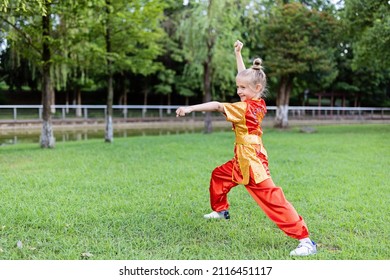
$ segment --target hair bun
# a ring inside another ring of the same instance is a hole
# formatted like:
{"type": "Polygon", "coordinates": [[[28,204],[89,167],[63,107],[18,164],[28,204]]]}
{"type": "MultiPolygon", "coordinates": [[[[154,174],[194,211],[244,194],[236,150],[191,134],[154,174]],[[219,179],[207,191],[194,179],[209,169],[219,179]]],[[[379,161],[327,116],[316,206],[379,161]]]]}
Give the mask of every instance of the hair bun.
{"type": "Polygon", "coordinates": [[[262,59],[260,58],[256,58],[253,62],[252,69],[257,70],[261,70],[263,69],[262,64],[262,59]]]}

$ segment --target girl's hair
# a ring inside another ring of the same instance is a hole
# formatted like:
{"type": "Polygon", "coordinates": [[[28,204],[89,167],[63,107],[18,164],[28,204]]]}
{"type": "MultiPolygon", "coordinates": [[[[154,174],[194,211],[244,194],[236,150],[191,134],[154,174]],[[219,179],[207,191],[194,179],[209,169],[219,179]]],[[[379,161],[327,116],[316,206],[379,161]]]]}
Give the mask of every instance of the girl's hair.
{"type": "Polygon", "coordinates": [[[238,73],[237,78],[245,79],[249,82],[249,86],[250,86],[254,89],[258,83],[261,85],[261,89],[259,93],[261,97],[265,96],[266,89],[267,85],[267,81],[266,76],[263,70],[262,64],[262,60],[259,58],[255,58],[257,59],[254,59],[252,67],[244,70],[238,73]]]}

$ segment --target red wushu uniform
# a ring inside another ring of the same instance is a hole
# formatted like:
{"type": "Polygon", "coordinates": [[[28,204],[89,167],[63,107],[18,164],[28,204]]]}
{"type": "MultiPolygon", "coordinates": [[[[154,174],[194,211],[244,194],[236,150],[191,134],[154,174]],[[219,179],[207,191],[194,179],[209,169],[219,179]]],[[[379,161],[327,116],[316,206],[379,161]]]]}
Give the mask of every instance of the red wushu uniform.
{"type": "Polygon", "coordinates": [[[266,105],[263,99],[253,99],[242,102],[230,103],[223,103],[226,120],[232,123],[236,138],[235,141],[234,158],[213,170],[210,182],[210,198],[211,208],[215,211],[220,211],[227,210],[229,206],[227,195],[230,189],[240,184],[244,185],[248,191],[265,213],[279,228],[292,238],[301,239],[309,236],[307,227],[303,219],[298,214],[292,205],[287,201],[281,188],[276,186],[272,181],[268,167],[268,162],[267,153],[262,142],[262,131],[261,124],[266,112],[266,105]]]}

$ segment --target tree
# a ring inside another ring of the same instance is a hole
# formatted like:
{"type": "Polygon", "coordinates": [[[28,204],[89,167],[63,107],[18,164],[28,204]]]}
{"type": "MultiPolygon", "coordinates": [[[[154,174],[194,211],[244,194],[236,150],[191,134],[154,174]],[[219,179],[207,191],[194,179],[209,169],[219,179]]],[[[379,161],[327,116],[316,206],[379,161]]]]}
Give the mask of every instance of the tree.
{"type": "Polygon", "coordinates": [[[113,125],[112,121],[113,113],[112,109],[114,93],[114,76],[118,73],[130,73],[134,74],[149,75],[161,68],[161,64],[154,61],[161,52],[161,47],[159,43],[164,34],[160,24],[163,14],[164,2],[159,0],[143,0],[133,1],[119,0],[115,1],[107,0],[95,0],[91,2],[93,6],[94,16],[89,23],[90,25],[89,31],[93,36],[93,48],[97,61],[106,67],[97,68],[95,73],[103,74],[106,78],[107,88],[107,109],[106,122],[105,141],[109,143],[113,141],[113,125]],[[99,21],[94,20],[98,17],[99,21]]]}
{"type": "Polygon", "coordinates": [[[8,23],[13,29],[8,35],[9,40],[15,49],[24,56],[35,62],[35,65],[40,65],[42,80],[42,102],[43,106],[42,121],[43,124],[41,133],[40,144],[41,148],[54,148],[55,144],[53,133],[51,117],[51,112],[53,101],[54,91],[51,77],[52,61],[51,46],[53,42],[51,31],[51,18],[52,14],[51,7],[51,0],[37,0],[32,3],[22,0],[11,2],[4,1],[1,7],[3,11],[10,11],[7,16],[1,15],[2,20],[8,23]],[[38,20],[35,11],[40,11],[41,15],[40,27],[35,27],[34,24],[38,20]]]}
{"type": "MultiPolygon", "coordinates": [[[[185,59],[187,63],[184,72],[184,76],[189,80],[197,81],[198,88],[202,90],[203,94],[203,102],[208,102],[212,100],[212,94],[213,88],[217,87],[218,82],[222,86],[224,82],[228,81],[232,84],[236,72],[233,51],[233,44],[235,40],[239,38],[239,33],[237,28],[240,17],[234,0],[221,1],[213,0],[204,0],[200,1],[190,1],[188,6],[184,13],[179,31],[182,45],[186,55],[185,59]]],[[[204,133],[212,133],[211,113],[206,111],[204,133]]]]}
{"type": "MultiPolygon", "coordinates": [[[[94,43],[89,31],[89,27],[93,17],[93,11],[91,8],[91,2],[78,0],[80,1],[67,1],[68,5],[61,6],[58,10],[55,18],[57,22],[56,29],[56,36],[58,43],[53,51],[56,55],[54,63],[54,67],[53,75],[55,79],[55,88],[59,91],[65,91],[66,96],[65,101],[67,105],[71,102],[75,105],[81,105],[81,89],[86,88],[90,91],[102,86],[100,80],[92,78],[93,69],[99,68],[99,64],[95,62],[96,57],[93,49],[94,43]]],[[[82,113],[80,107],[76,107],[76,116],[81,117],[82,113]]]]}
{"type": "Polygon", "coordinates": [[[383,0],[368,0],[364,1],[358,0],[350,0],[345,2],[344,10],[342,14],[349,28],[349,32],[352,38],[352,42],[351,42],[354,52],[353,65],[354,69],[361,68],[369,68],[389,71],[390,67],[390,6],[389,1],[383,0]]]}
{"type": "Polygon", "coordinates": [[[350,101],[349,106],[376,106],[379,104],[386,107],[390,100],[386,95],[387,94],[386,90],[389,85],[390,72],[385,70],[376,70],[376,64],[373,68],[368,65],[363,65],[357,68],[354,66],[354,51],[351,37],[349,37],[345,31],[346,36],[343,36],[343,40],[339,45],[336,55],[338,73],[337,77],[327,90],[328,92],[341,93],[350,101]]]}
{"type": "Polygon", "coordinates": [[[85,67],[73,62],[76,57],[80,63],[90,64],[88,70],[93,69],[94,76],[105,75],[107,83],[107,97],[106,142],[111,142],[113,138],[112,115],[112,108],[114,92],[114,74],[129,71],[147,76],[159,69],[160,64],[152,62],[159,55],[161,49],[157,42],[163,35],[160,25],[164,4],[159,0],[141,0],[130,2],[123,0],[118,1],[104,0],[76,1],[72,0],[64,2],[53,3],[49,0],[35,1],[29,1],[19,0],[10,4],[2,5],[2,9],[9,9],[11,13],[8,22],[15,30],[8,35],[9,40],[14,42],[14,47],[36,65],[40,66],[42,78],[43,127],[41,137],[41,147],[54,147],[54,140],[51,122],[51,109],[54,102],[54,84],[59,87],[64,87],[69,76],[79,79],[85,67]],[[42,16],[40,21],[34,11],[41,11],[42,16]],[[37,22],[42,22],[37,28],[37,22]],[[84,26],[79,25],[82,20],[84,26]],[[72,29],[71,24],[77,27],[72,29]]]}
{"type": "MultiPolygon", "coordinates": [[[[158,61],[162,63],[163,67],[156,75],[154,79],[156,85],[152,89],[163,97],[167,96],[167,105],[171,105],[172,95],[177,91],[180,95],[189,96],[193,95],[193,93],[186,90],[186,81],[181,83],[180,78],[182,77],[183,69],[184,53],[179,44],[179,41],[177,37],[177,30],[180,20],[180,15],[185,7],[181,1],[168,1],[169,5],[164,10],[165,17],[161,24],[167,36],[164,36],[164,40],[161,42],[163,47],[163,52],[161,56],[159,56],[158,61]]],[[[167,109],[167,113],[171,114],[171,109],[167,109]]]]}
{"type": "Polygon", "coordinates": [[[299,3],[292,3],[290,4],[278,4],[273,7],[263,23],[262,34],[262,42],[264,47],[265,63],[271,77],[276,77],[278,81],[277,97],[276,101],[277,109],[275,122],[275,126],[284,128],[288,126],[288,108],[290,96],[292,90],[294,79],[301,77],[310,73],[322,81],[324,87],[328,86],[334,79],[337,75],[337,71],[335,67],[334,55],[337,44],[337,21],[332,14],[325,11],[312,10],[305,6],[299,3]]]}
{"type": "Polygon", "coordinates": [[[389,103],[390,91],[390,4],[384,0],[379,1],[373,0],[363,1],[351,0],[346,2],[340,14],[345,23],[345,33],[348,40],[343,45],[349,56],[349,66],[346,79],[350,81],[357,88],[356,93],[355,105],[360,105],[361,102],[368,106],[375,104],[380,104],[384,106],[389,103]]]}
{"type": "Polygon", "coordinates": [[[40,144],[42,148],[54,148],[55,142],[52,126],[52,114],[51,106],[54,105],[53,102],[54,91],[50,73],[52,64],[51,57],[51,14],[51,4],[48,0],[43,3],[47,13],[42,16],[42,92],[43,116],[42,114],[43,122],[43,126],[41,135],[40,144]]]}

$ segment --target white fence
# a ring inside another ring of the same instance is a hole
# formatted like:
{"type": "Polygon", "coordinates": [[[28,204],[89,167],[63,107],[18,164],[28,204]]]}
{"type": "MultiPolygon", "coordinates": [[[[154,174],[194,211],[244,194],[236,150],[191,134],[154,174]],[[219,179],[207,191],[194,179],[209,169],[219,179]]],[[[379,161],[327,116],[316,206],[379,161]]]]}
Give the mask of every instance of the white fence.
{"type": "MultiPolygon", "coordinates": [[[[328,107],[306,106],[289,106],[289,119],[390,119],[390,107],[328,107]]],[[[159,105],[113,105],[113,117],[117,120],[137,120],[141,121],[162,120],[175,117],[175,111],[180,105],[169,106],[159,105]]],[[[52,107],[54,120],[73,120],[77,119],[90,120],[95,120],[104,119],[108,110],[105,105],[56,105],[52,107]]],[[[42,105],[0,105],[0,122],[10,122],[41,121],[43,109],[42,105]]],[[[276,106],[269,106],[267,116],[271,117],[276,115],[276,106]]],[[[193,113],[191,118],[201,118],[203,113],[193,113]]],[[[213,114],[214,119],[220,117],[220,114],[213,114]]]]}

